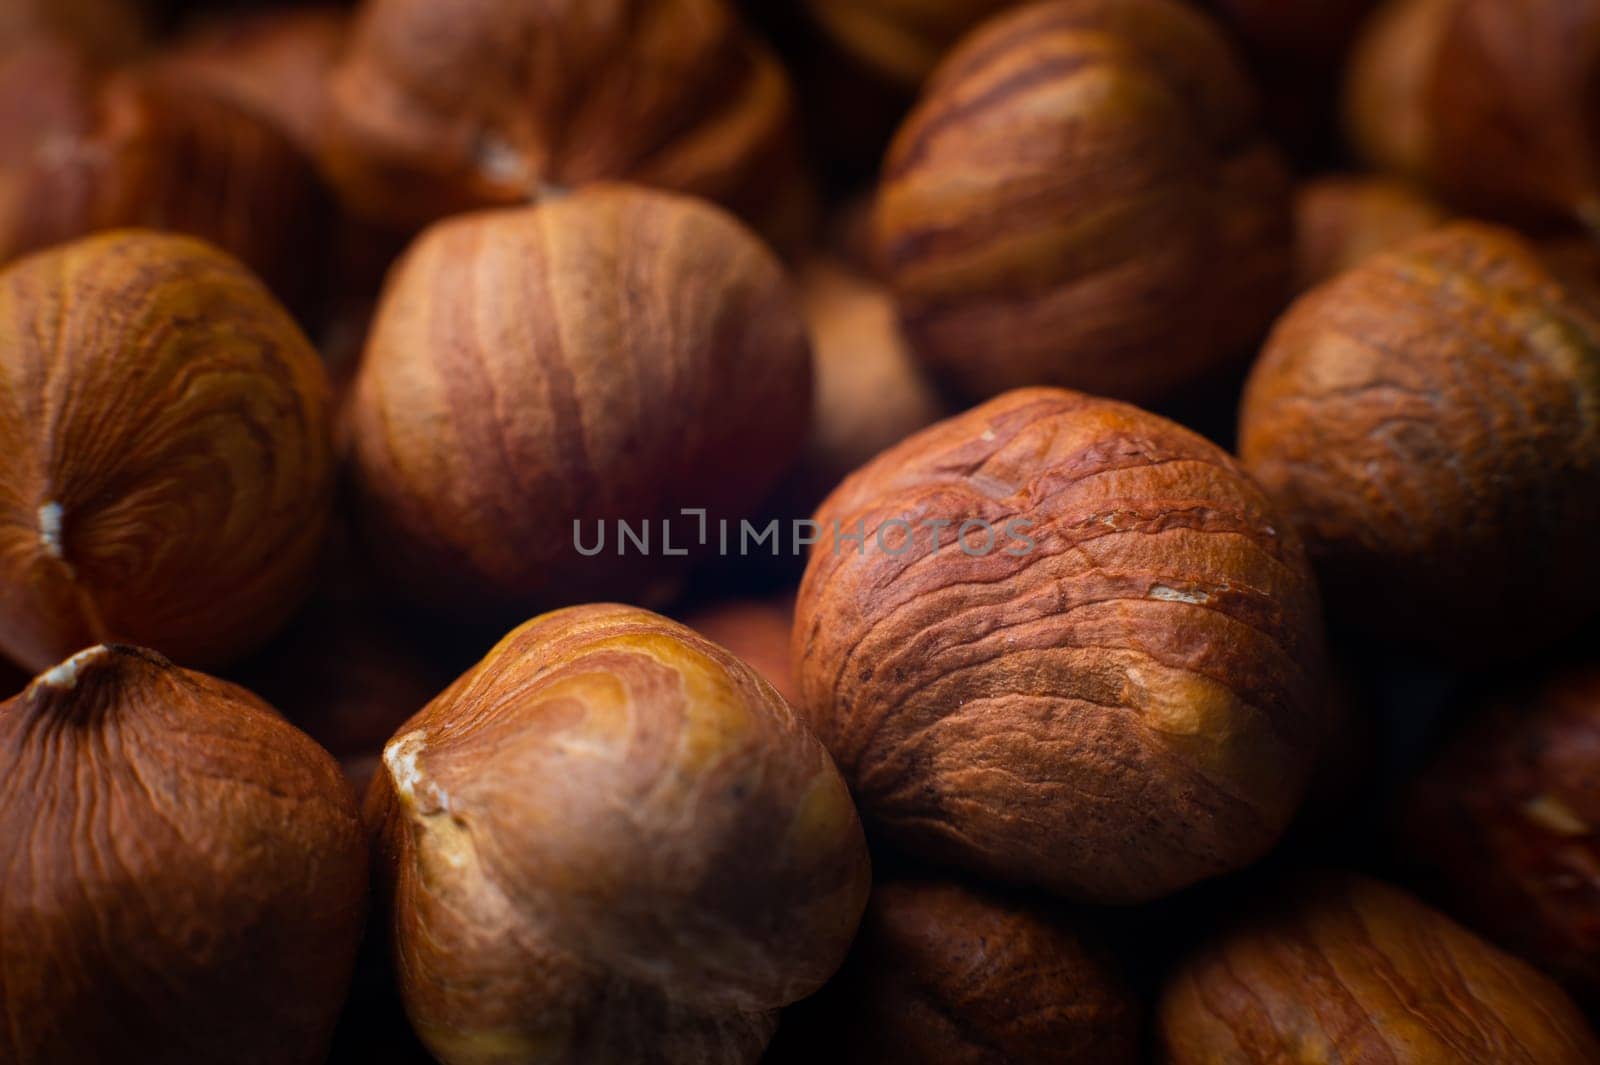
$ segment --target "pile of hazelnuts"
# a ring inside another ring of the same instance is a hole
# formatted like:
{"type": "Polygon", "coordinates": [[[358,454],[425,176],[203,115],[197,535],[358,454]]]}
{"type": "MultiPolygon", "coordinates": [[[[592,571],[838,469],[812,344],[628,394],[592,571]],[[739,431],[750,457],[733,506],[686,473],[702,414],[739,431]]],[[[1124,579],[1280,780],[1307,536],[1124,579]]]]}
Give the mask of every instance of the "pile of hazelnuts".
{"type": "Polygon", "coordinates": [[[354,3],[0,0],[0,1063],[7,1065],[756,1065],[1458,1065],[1600,1063],[1600,0],[360,0],[354,3]]]}

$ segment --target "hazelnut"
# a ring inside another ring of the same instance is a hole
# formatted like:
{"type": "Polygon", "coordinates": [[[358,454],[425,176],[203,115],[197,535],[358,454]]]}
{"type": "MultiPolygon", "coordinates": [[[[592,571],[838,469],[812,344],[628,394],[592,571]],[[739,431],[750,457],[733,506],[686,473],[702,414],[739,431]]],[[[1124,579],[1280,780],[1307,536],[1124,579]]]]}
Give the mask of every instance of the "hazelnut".
{"type": "Polygon", "coordinates": [[[0,704],[0,862],[0,968],[7,1025],[0,1025],[0,1059],[15,1065],[92,1065],[113,1061],[280,1065],[322,1062],[351,974],[361,933],[367,886],[367,858],[354,800],[332,759],[245,689],[176,667],[152,651],[96,645],[44,672],[20,695],[0,704]]]}
{"type": "Polygon", "coordinates": [[[1127,405],[1059,390],[1015,391],[914,435],[843,482],[816,515],[822,530],[799,593],[793,653],[801,706],[839,764],[869,822],[890,842],[917,856],[1095,901],[1122,903],[1152,899],[1255,861],[1275,843],[1301,799],[1322,739],[1321,632],[1314,582],[1300,545],[1256,486],[1223,451],[1175,424],[1127,405]]]}
{"type": "Polygon", "coordinates": [[[1127,399],[1157,400],[1220,369],[1262,333],[1285,295],[1290,239],[1288,180],[1277,154],[1258,132],[1254,93],[1228,43],[1208,17],[1172,0],[1053,0],[997,17],[965,40],[937,71],[924,97],[895,138],[882,174],[875,223],[878,253],[913,348],[938,374],[964,394],[981,397],[1026,384],[1063,385],[1127,399]]]}
{"type": "Polygon", "coordinates": [[[311,575],[329,510],[333,477],[325,374],[313,349],[264,287],[235,260],[189,237],[119,230],[28,256],[0,273],[0,514],[0,651],[38,670],[91,643],[134,640],[188,664],[220,663],[243,653],[269,636],[296,606],[311,575]]]}
{"type": "Polygon", "coordinates": [[[794,610],[794,595],[788,594],[768,599],[734,600],[698,610],[684,619],[684,623],[707,639],[727,649],[751,667],[766,680],[791,704],[798,703],[798,690],[792,681],[789,656],[794,610]]]}
{"type": "Polygon", "coordinates": [[[321,193],[311,165],[282,134],[238,106],[156,69],[137,69],[104,76],[80,53],[64,46],[42,46],[0,57],[0,264],[27,252],[101,230],[138,226],[182,232],[207,240],[245,261],[283,298],[297,306],[309,298],[306,264],[320,223],[321,193]]]}
{"type": "Polygon", "coordinates": [[[1600,787],[1600,666],[1587,665],[1562,669],[1532,685],[1497,695],[1420,778],[1405,810],[1404,852],[1453,911],[1472,926],[1561,979],[1578,1000],[1592,1007],[1600,1002],[1600,787]]]}
{"type": "Polygon", "coordinates": [[[1426,184],[1447,200],[1472,212],[1519,221],[1582,219],[1592,227],[1600,224],[1600,107],[1592,87],[1600,76],[1600,5],[1553,0],[1389,0],[1369,22],[1350,64],[1347,87],[1347,120],[1353,140],[1371,163],[1426,184]]]}
{"type": "Polygon", "coordinates": [[[1175,1065],[1195,1065],[1299,1062],[1391,1062],[1401,1065],[1495,1062],[1499,1065],[1577,1065],[1600,1061],[1600,1046],[1573,1005],[1554,983],[1393,887],[1353,876],[1329,875],[1306,881],[1286,904],[1269,908],[1186,961],[1171,978],[1158,1011],[1162,1061],[1175,1065]]]}
{"type": "Polygon", "coordinates": [[[847,790],[827,755],[770,685],[729,653],[665,618],[632,607],[596,605],[549,613],[520,627],[407,724],[388,745],[365,807],[377,835],[402,996],[418,1034],[444,1065],[493,1061],[746,1063],[758,1060],[783,1006],[817,990],[842,962],[866,901],[870,869],[861,828],[847,790]]]}
{"type": "Polygon", "coordinates": [[[633,0],[597,5],[586,0],[479,0],[444,5],[432,0],[367,0],[330,86],[333,121],[329,169],[348,207],[378,222],[411,228],[469,208],[524,204],[543,190],[617,178],[701,196],[725,205],[782,243],[801,237],[810,204],[799,158],[791,89],[778,61],[749,35],[726,0],[633,0]]]}
{"type": "Polygon", "coordinates": [[[855,61],[887,81],[912,91],[920,86],[950,49],[966,34],[990,16],[1019,5],[1019,0],[805,0],[806,11],[832,42],[855,61]]]}
{"type": "Polygon", "coordinates": [[[684,507],[731,515],[759,501],[776,483],[804,442],[811,400],[810,363],[803,319],[781,266],[760,241],[722,211],[696,200],[625,186],[596,186],[538,206],[474,214],[440,223],[421,236],[391,274],[356,380],[351,415],[354,455],[375,548],[436,609],[466,613],[603,597],[646,598],[682,560],[671,556],[695,548],[699,527],[684,507]],[[652,537],[647,551],[621,540],[617,520],[652,537]],[[675,518],[669,545],[660,523],[675,518]]]}
{"type": "Polygon", "coordinates": [[[864,1065],[1012,1065],[1023,1062],[1110,1065],[1140,1062],[1140,1011],[1135,997],[1098,944],[1091,943],[1067,916],[1044,906],[940,881],[899,881],[875,886],[852,954],[837,980],[821,997],[838,1012],[830,1017],[827,1059],[864,1065]]]}
{"type": "Polygon", "coordinates": [[[1360,264],[1370,256],[1444,224],[1448,217],[1444,209],[1405,182],[1374,176],[1327,176],[1303,183],[1297,190],[1295,206],[1296,232],[1295,257],[1296,292],[1303,291],[1360,264]]]}
{"type": "Polygon", "coordinates": [[[1414,239],[1305,294],[1280,321],[1250,377],[1241,409],[1241,458],[1306,540],[1332,604],[1348,623],[1398,642],[1425,647],[1457,660],[1520,653],[1564,632],[1592,613],[1600,584],[1600,557],[1593,549],[1600,513],[1600,317],[1546,268],[1530,245],[1507,231],[1463,222],[1414,239]]]}

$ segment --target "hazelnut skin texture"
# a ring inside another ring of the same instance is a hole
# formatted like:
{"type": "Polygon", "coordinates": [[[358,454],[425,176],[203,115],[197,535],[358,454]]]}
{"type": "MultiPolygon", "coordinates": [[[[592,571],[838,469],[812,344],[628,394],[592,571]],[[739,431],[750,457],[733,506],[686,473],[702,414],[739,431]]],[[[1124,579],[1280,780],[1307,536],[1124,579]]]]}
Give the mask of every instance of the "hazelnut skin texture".
{"type": "Polygon", "coordinates": [[[845,480],[816,514],[822,537],[813,549],[798,599],[793,652],[801,706],[844,773],[867,821],[888,842],[917,857],[1091,901],[1122,904],[1150,900],[1250,863],[1274,845],[1302,797],[1323,737],[1322,636],[1315,585],[1300,545],[1258,488],[1223,451],[1177,425],[1122,404],[1057,389],[1013,392],[915,435],[845,480]],[[864,549],[835,537],[864,531],[864,549]]]}
{"type": "Polygon", "coordinates": [[[1026,385],[1058,385],[1134,401],[1155,401],[1221,370],[1262,333],[1286,296],[1291,230],[1288,178],[1279,157],[1258,131],[1255,95],[1225,37],[1207,16],[1170,0],[1057,0],[1028,6],[983,24],[943,63],[889,150],[880,182],[875,220],[877,253],[914,351],[956,392],[979,398],[1026,385]]]}
{"type": "Polygon", "coordinates": [[[118,640],[151,646],[180,662],[204,666],[234,659],[268,638],[298,605],[312,574],[331,504],[333,473],[326,378],[317,354],[263,285],[235,260],[193,238],[118,230],[29,256],[0,273],[0,651],[38,670],[89,644],[118,640]]]}
{"type": "Polygon", "coordinates": [[[1098,945],[1089,943],[1066,916],[1035,902],[1022,902],[948,881],[898,881],[875,886],[850,961],[822,996],[841,1013],[829,1017],[828,1034],[837,1034],[839,1046],[829,1046],[828,1059],[863,1065],[1015,1065],[1132,1065],[1140,1061],[1140,1011],[1135,997],[1098,945]]]}
{"type": "Polygon", "coordinates": [[[1249,378],[1240,411],[1241,459],[1304,537],[1331,605],[1347,624],[1456,661],[1519,655],[1563,634],[1591,614],[1600,583],[1600,559],[1592,549],[1600,522],[1600,318],[1582,295],[1560,283],[1529,244],[1506,230],[1458,223],[1414,239],[1305,294],[1280,321],[1249,378]]]}
{"type": "Polygon", "coordinates": [[[1585,665],[1563,669],[1531,685],[1495,696],[1416,783],[1406,807],[1402,837],[1404,853],[1428,885],[1467,924],[1560,979],[1579,1002],[1593,1010],[1600,1001],[1600,784],[1600,667],[1585,665]]]}
{"type": "Polygon", "coordinates": [[[810,355],[798,302],[776,258],[732,217],[704,202],[627,186],[595,186],[535,207],[478,213],[437,224],[416,242],[390,276],[355,384],[351,413],[354,454],[374,548],[440,612],[516,609],[605,597],[647,598],[681,560],[664,556],[660,520],[677,519],[673,551],[692,549],[695,520],[680,517],[682,507],[740,516],[774,487],[805,441],[811,401],[810,355]],[[616,520],[650,521],[652,552],[621,552],[616,520]],[[590,551],[602,520],[609,536],[599,556],[581,557],[573,530],[590,551]]]}
{"type": "Polygon", "coordinates": [[[1296,292],[1302,292],[1362,263],[1371,256],[1445,224],[1449,217],[1444,209],[1407,183],[1376,176],[1328,176],[1305,182],[1297,189],[1295,206],[1296,228],[1295,264],[1296,292]]]}
{"type": "Polygon", "coordinates": [[[799,692],[792,680],[789,657],[794,611],[794,595],[787,594],[768,599],[734,600],[698,610],[684,619],[685,624],[707,639],[725,648],[754,669],[792,706],[798,703],[799,692]]]}
{"type": "Polygon", "coordinates": [[[307,1065],[324,1060],[362,931],[367,888],[367,854],[353,795],[332,758],[243,688],[178,668],[152,651],[97,645],[40,675],[24,693],[0,704],[0,862],[8,873],[0,887],[0,1013],[0,1058],[13,1065],[92,1065],[112,1061],[233,1065],[307,1065]]]}
{"type": "Polygon", "coordinates": [[[399,983],[413,1026],[443,1065],[520,1061],[556,1063],[752,1063],[760,1058],[782,1007],[816,991],[843,961],[866,901],[870,875],[862,829],[844,784],[825,752],[769,684],[732,655],[676,623],[637,608],[596,604],[543,615],[515,631],[396,734],[367,798],[366,815],[377,834],[399,983]]]}
{"type": "Polygon", "coordinates": [[[311,162],[279,131],[225,97],[196,89],[195,83],[158,68],[133,68],[105,75],[80,52],[62,45],[43,45],[0,57],[0,210],[0,264],[30,252],[96,232],[125,227],[142,227],[186,233],[214,244],[244,261],[283,299],[297,307],[309,300],[318,230],[326,204],[311,162]]]}
{"type": "Polygon", "coordinates": [[[1592,88],[1600,74],[1600,6],[1586,0],[1389,0],[1369,21],[1350,63],[1346,89],[1347,125],[1353,142],[1371,164],[1425,184],[1448,202],[1472,213],[1525,224],[1578,220],[1600,226],[1600,105],[1592,88]]]}
{"type": "Polygon", "coordinates": [[[812,202],[800,162],[792,92],[780,64],[748,33],[726,0],[470,0],[445,5],[432,0],[368,0],[358,16],[348,48],[331,82],[333,124],[328,169],[348,209],[383,224],[413,228],[466,209],[524,204],[548,187],[572,187],[601,180],[624,180],[712,199],[734,211],[782,246],[802,237],[812,202]]]}
{"type": "Polygon", "coordinates": [[[1308,876],[1288,903],[1254,917],[1181,965],[1169,981],[1158,1010],[1162,1060],[1170,1065],[1205,1065],[1327,1061],[1416,1065],[1579,1065],[1600,1060],[1600,1046],[1574,1005],[1552,981],[1393,887],[1344,874],[1325,874],[1313,882],[1308,876]]]}
{"type": "Polygon", "coordinates": [[[1019,4],[1019,0],[805,0],[806,11],[831,42],[876,76],[907,90],[916,90],[960,39],[988,18],[1019,4]]]}

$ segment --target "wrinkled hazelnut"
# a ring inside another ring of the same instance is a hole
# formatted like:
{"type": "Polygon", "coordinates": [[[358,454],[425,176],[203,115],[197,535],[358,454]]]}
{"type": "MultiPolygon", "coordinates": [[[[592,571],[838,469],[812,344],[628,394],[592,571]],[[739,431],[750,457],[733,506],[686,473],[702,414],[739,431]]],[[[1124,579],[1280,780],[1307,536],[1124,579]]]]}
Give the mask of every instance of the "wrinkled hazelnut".
{"type": "Polygon", "coordinates": [[[1249,379],[1241,411],[1240,444],[1243,461],[1305,538],[1332,604],[1349,624],[1462,661],[1529,651],[1593,614],[1600,585],[1600,555],[1594,551],[1600,510],[1600,320],[1590,305],[1552,275],[1531,246],[1510,232],[1475,224],[1457,224],[1414,239],[1305,294],[1280,321],[1249,379]]]}
{"type": "Polygon", "coordinates": [[[1478,1065],[1579,1065],[1600,1061],[1600,1046],[1575,1007],[1553,982],[1394,888],[1355,876],[1327,875],[1301,883],[1287,902],[1257,915],[1190,959],[1171,977],[1158,1011],[1162,1060],[1173,1065],[1269,1065],[1290,1061],[1391,1062],[1400,1065],[1478,1065]]]}
{"type": "Polygon", "coordinates": [[[801,706],[841,767],[867,819],[888,841],[922,857],[1089,900],[1121,903],[1151,899],[1249,863],[1270,849],[1297,808],[1322,739],[1321,630],[1314,582],[1299,543],[1256,486],[1223,451],[1177,425],[1123,404],[1058,390],[1031,389],[1008,394],[910,437],[844,481],[816,515],[825,532],[812,553],[798,600],[793,652],[801,706]]]}
{"type": "Polygon", "coordinates": [[[1282,162],[1257,129],[1255,94],[1221,32],[1207,16],[1172,0],[1056,0],[1024,7],[983,24],[940,66],[923,99],[899,132],[885,162],[876,213],[877,250],[914,351],[959,391],[978,398],[1023,385],[1061,385],[1126,399],[1154,400],[1219,370],[1263,333],[1286,293],[1290,238],[1289,188],[1282,162]]]}
{"type": "Polygon", "coordinates": [[[215,1063],[219,1065],[310,1065],[322,1061],[354,964],[367,893],[367,857],[353,796],[332,759],[245,689],[176,667],[151,651],[96,645],[45,671],[22,694],[0,704],[0,938],[0,997],[8,1023],[0,1026],[0,1059],[12,1065],[95,1065],[115,1061],[215,1063]]]}
{"type": "Polygon", "coordinates": [[[1372,176],[1331,176],[1308,181],[1297,189],[1295,208],[1296,226],[1295,262],[1296,292],[1302,292],[1362,263],[1371,256],[1444,224],[1448,217],[1444,209],[1404,182],[1372,176]]]}
{"type": "Polygon", "coordinates": [[[870,870],[861,827],[847,791],[828,756],[770,685],[732,655],[678,624],[637,608],[601,605],[562,610],[525,623],[400,730],[367,797],[366,815],[377,833],[396,965],[407,1010],[420,1036],[444,1065],[497,1061],[750,1063],[760,1058],[782,1007],[817,990],[842,962],[866,901],[870,870]]]}
{"type": "Polygon", "coordinates": [[[119,231],[84,239],[24,258],[0,273],[0,579],[0,650],[38,670],[91,643],[118,640],[149,645],[182,662],[200,665],[228,661],[263,641],[289,616],[306,589],[325,528],[333,481],[326,378],[317,354],[261,283],[233,259],[191,238],[136,231],[119,231]]]}

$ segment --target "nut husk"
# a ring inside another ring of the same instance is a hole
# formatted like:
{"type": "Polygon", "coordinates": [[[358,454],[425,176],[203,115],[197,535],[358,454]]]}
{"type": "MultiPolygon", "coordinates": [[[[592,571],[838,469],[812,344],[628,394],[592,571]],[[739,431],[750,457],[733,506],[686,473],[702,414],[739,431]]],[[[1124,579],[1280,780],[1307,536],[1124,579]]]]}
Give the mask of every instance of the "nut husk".
{"type": "Polygon", "coordinates": [[[778,62],[749,35],[726,0],[558,0],[479,0],[445,5],[431,0],[372,0],[363,7],[331,86],[334,123],[329,168],[348,209],[385,224],[416,227],[464,209],[525,203],[547,186],[571,187],[599,180],[626,180],[713,199],[736,212],[782,245],[801,238],[811,206],[799,159],[791,89],[778,62]]]}
{"type": "Polygon", "coordinates": [[[803,445],[811,404],[810,358],[801,311],[780,265],[759,240],[719,209],[689,198],[624,186],[596,186],[535,207],[480,213],[440,223],[423,235],[391,274],[358,374],[351,408],[354,454],[374,549],[434,608],[447,612],[516,611],[607,596],[647,601],[683,560],[667,556],[659,522],[676,518],[672,551],[695,548],[697,523],[683,507],[736,516],[767,494],[803,445]],[[649,523],[652,551],[624,550],[614,522],[649,523]],[[598,556],[580,557],[574,530],[591,549],[600,522],[607,538],[598,556]]]}
{"type": "Polygon", "coordinates": [[[333,760],[248,691],[180,668],[150,651],[97,645],[41,674],[24,693],[0,704],[0,864],[8,871],[0,890],[0,999],[10,1023],[0,1026],[0,1058],[13,1065],[85,1065],[134,1060],[152,1065],[312,1065],[323,1060],[354,962],[367,897],[366,851],[353,797],[333,760]]]}
{"type": "Polygon", "coordinates": [[[28,256],[0,273],[0,650],[36,670],[90,644],[114,640],[146,644],[187,665],[217,664],[238,656],[267,638],[295,608],[309,581],[329,513],[333,480],[326,377],[314,350],[262,284],[235,260],[195,239],[140,231],[115,231],[28,256]]]}
{"type": "Polygon", "coordinates": [[[1241,459],[1305,539],[1331,603],[1347,624],[1460,661],[1525,653],[1565,633],[1594,612],[1600,585],[1600,557],[1593,549],[1600,522],[1600,317],[1583,293],[1561,283],[1526,242],[1508,231],[1463,222],[1416,238],[1305,294],[1281,320],[1250,377],[1241,409],[1241,459]]]}
{"type": "Polygon", "coordinates": [[[1263,332],[1286,294],[1290,238],[1289,187],[1280,159],[1258,130],[1255,93],[1223,34],[1207,16],[1171,0],[1053,0],[1000,16],[977,30],[942,64],[917,108],[900,129],[884,165],[875,220],[878,254],[915,353],[957,390],[978,398],[1025,385],[1060,385],[1124,399],[1156,400],[1220,370],[1263,332]]]}
{"type": "Polygon", "coordinates": [[[596,604],[543,615],[516,630],[395,735],[367,797],[366,814],[377,835],[400,988],[415,1028],[443,1065],[513,1061],[732,1065],[759,1060],[782,1007],[816,990],[842,962],[868,896],[869,867],[862,831],[848,793],[826,753],[772,688],[732,655],[676,623],[637,608],[596,604]]]}
{"type": "Polygon", "coordinates": [[[1256,860],[1275,843],[1302,797],[1323,734],[1322,637],[1315,585],[1301,546],[1258,488],[1223,451],[1173,423],[1126,405],[1059,390],[1029,389],[1008,394],[917,434],[847,478],[816,514],[824,532],[810,559],[798,601],[793,652],[802,708],[846,775],[866,819],[887,841],[920,857],[1094,901],[1126,903],[1153,899],[1256,860]],[[864,532],[862,549],[837,537],[864,532]]]}
{"type": "Polygon", "coordinates": [[[1163,1061],[1175,1065],[1248,1065],[1300,1061],[1382,1062],[1397,1065],[1576,1065],[1600,1060],[1600,1046],[1575,1007],[1554,983],[1393,887],[1354,876],[1325,874],[1304,879],[1285,904],[1268,907],[1182,965],[1169,981],[1158,1012],[1163,1061]]]}

